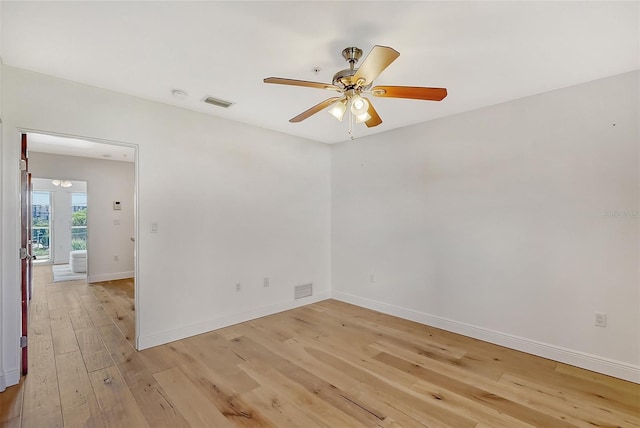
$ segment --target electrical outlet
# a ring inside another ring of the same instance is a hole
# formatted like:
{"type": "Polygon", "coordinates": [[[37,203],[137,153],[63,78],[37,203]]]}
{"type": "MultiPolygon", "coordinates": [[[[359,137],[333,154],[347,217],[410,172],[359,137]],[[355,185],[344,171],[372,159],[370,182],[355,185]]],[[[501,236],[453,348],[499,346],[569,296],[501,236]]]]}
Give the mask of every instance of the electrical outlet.
{"type": "Polygon", "coordinates": [[[264,277],[263,282],[263,286],[265,287],[269,287],[269,279],[268,277],[264,277]]]}
{"type": "Polygon", "coordinates": [[[598,312],[596,312],[595,315],[595,326],[604,327],[606,327],[607,316],[606,313],[598,312]]]}
{"type": "Polygon", "coordinates": [[[237,282],[239,283],[236,283],[236,292],[240,292],[241,290],[241,283],[237,282]]]}
{"type": "Polygon", "coordinates": [[[114,255],[113,257],[113,261],[119,261],[119,257],[118,255],[114,255]]]}

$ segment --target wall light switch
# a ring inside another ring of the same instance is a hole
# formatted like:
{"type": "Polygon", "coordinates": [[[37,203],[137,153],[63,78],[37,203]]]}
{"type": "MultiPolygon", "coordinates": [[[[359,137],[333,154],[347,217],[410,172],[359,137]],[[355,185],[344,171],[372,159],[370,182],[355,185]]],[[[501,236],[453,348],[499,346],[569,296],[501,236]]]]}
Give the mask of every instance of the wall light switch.
{"type": "Polygon", "coordinates": [[[123,209],[121,207],[121,202],[117,201],[114,201],[113,204],[113,210],[119,210],[123,209]]]}
{"type": "Polygon", "coordinates": [[[151,233],[157,233],[158,231],[158,223],[154,222],[152,222],[151,225],[151,233]]]}
{"type": "Polygon", "coordinates": [[[607,313],[597,312],[595,314],[595,326],[602,327],[606,327],[607,317],[607,313]]]}

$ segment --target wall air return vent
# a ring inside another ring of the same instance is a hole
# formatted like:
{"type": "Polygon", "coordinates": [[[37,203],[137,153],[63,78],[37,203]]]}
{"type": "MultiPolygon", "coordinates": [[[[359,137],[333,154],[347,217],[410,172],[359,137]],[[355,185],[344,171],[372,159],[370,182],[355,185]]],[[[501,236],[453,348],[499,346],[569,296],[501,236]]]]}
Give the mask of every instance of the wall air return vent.
{"type": "Polygon", "coordinates": [[[219,99],[209,96],[207,96],[202,100],[206,103],[220,107],[225,108],[227,108],[234,104],[231,102],[219,99]]]}
{"type": "Polygon", "coordinates": [[[309,284],[305,284],[299,285],[294,287],[294,299],[300,299],[306,297],[312,296],[312,283],[307,283],[309,284]]]}

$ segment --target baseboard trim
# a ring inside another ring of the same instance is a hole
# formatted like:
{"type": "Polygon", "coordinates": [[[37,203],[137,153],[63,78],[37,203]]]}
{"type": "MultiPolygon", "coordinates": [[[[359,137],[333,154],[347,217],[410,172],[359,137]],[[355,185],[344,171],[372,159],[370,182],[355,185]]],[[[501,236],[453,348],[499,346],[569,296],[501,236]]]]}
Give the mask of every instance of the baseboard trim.
{"type": "Polygon", "coordinates": [[[8,387],[18,384],[20,381],[20,374],[18,369],[14,369],[4,373],[0,373],[0,392],[4,391],[8,387]]]}
{"type": "Polygon", "coordinates": [[[127,272],[119,272],[107,274],[95,275],[91,275],[87,277],[87,282],[90,283],[100,282],[107,281],[124,279],[133,278],[135,273],[132,271],[127,272]]]}
{"type": "Polygon", "coordinates": [[[334,299],[413,321],[513,349],[611,376],[640,384],[640,367],[630,364],[601,357],[513,335],[503,333],[429,314],[342,292],[333,291],[332,295],[334,299]]]}
{"type": "Polygon", "coordinates": [[[331,295],[329,291],[318,293],[309,297],[291,301],[279,303],[258,308],[248,311],[227,315],[211,319],[204,322],[184,327],[179,329],[137,338],[137,349],[141,350],[164,344],[211,331],[277,313],[314,303],[331,298],[331,295]]]}

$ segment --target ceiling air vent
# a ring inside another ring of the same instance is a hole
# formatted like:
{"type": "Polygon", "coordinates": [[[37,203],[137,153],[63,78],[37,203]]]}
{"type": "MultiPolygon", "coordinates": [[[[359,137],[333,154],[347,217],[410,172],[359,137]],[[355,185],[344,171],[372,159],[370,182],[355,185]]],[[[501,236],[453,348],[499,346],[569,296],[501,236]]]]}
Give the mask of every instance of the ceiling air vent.
{"type": "Polygon", "coordinates": [[[228,101],[223,100],[208,96],[206,97],[202,100],[206,103],[220,107],[225,108],[227,108],[234,104],[233,103],[228,101]]]}

